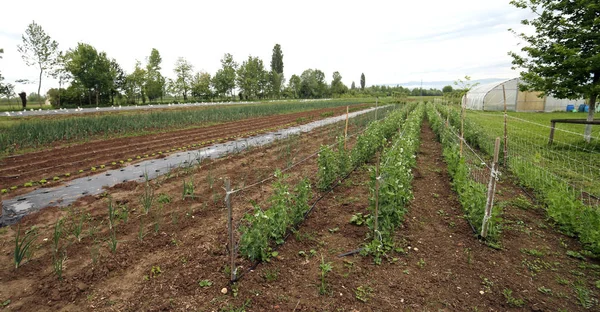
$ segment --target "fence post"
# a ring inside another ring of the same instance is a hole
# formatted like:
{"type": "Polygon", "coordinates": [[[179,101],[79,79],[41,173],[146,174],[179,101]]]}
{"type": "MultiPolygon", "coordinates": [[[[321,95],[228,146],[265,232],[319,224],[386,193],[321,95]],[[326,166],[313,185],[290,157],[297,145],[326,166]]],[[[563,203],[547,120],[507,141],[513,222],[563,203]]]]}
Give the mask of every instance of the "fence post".
{"type": "Polygon", "coordinates": [[[460,141],[460,155],[462,158],[463,153],[463,149],[464,131],[464,123],[465,115],[466,97],[466,93],[465,96],[465,100],[463,105],[461,105],[461,122],[460,141]]]}
{"type": "Polygon", "coordinates": [[[231,202],[230,193],[231,195],[231,190],[230,181],[227,177],[224,182],[225,183],[226,195],[225,200],[228,211],[228,231],[229,237],[230,259],[230,268],[231,274],[230,281],[233,282],[236,276],[235,257],[235,245],[233,231],[233,222],[231,202]]]}
{"type": "Polygon", "coordinates": [[[344,147],[345,151],[347,148],[347,139],[348,129],[349,111],[349,106],[347,106],[346,122],[345,127],[344,147]]]}
{"type": "Polygon", "coordinates": [[[379,188],[379,175],[380,159],[379,152],[377,152],[376,161],[376,171],[375,192],[375,209],[374,230],[374,237],[377,237],[378,223],[378,208],[379,188]]]}
{"type": "Polygon", "coordinates": [[[507,107],[506,98],[505,87],[503,83],[502,85],[504,104],[504,145],[503,149],[504,149],[503,165],[506,169],[507,165],[508,159],[508,151],[507,142],[508,138],[507,127],[507,107]]]}
{"type": "Polygon", "coordinates": [[[376,122],[378,119],[377,115],[378,111],[378,97],[376,97],[376,104],[375,117],[376,122]]]}
{"type": "Polygon", "coordinates": [[[496,182],[496,178],[497,174],[496,167],[498,161],[499,147],[500,143],[500,139],[498,136],[495,141],[494,157],[493,162],[491,166],[487,194],[487,198],[485,210],[485,214],[483,219],[481,235],[484,239],[487,236],[489,227],[489,219],[491,218],[496,182]]]}

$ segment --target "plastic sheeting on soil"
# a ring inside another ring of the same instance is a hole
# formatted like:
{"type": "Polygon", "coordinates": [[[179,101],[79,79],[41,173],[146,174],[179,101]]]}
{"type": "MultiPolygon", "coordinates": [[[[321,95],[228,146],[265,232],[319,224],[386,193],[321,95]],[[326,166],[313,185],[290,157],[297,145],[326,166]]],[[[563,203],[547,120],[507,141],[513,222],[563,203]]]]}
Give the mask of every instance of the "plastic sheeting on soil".
{"type": "MultiPolygon", "coordinates": [[[[518,84],[523,82],[518,78],[514,78],[509,80],[480,85],[473,87],[466,95],[466,108],[473,110],[500,111],[504,111],[504,96],[502,88],[504,86],[506,97],[506,105],[508,111],[526,112],[540,112],[565,111],[568,104],[572,104],[576,107],[580,104],[584,104],[585,100],[583,98],[574,100],[564,99],[559,99],[552,96],[539,97],[539,92],[523,92],[518,90],[518,84]]],[[[463,104],[465,99],[463,98],[463,104]]]]}
{"type": "MultiPolygon", "coordinates": [[[[227,154],[243,151],[249,147],[263,146],[292,135],[308,132],[316,128],[344,120],[347,116],[343,115],[325,119],[256,136],[214,145],[200,149],[173,154],[161,159],[147,160],[118,169],[110,170],[95,175],[72,180],[63,185],[49,188],[40,188],[26,194],[10,199],[2,201],[2,216],[0,216],[0,227],[15,223],[24,216],[49,206],[65,207],[71,204],[83,196],[101,194],[105,188],[121,183],[130,181],[141,182],[145,181],[147,175],[150,180],[165,174],[171,170],[178,167],[192,166],[207,158],[215,159],[227,154]]],[[[371,108],[348,114],[350,118],[375,110],[377,108],[371,108]]]]}

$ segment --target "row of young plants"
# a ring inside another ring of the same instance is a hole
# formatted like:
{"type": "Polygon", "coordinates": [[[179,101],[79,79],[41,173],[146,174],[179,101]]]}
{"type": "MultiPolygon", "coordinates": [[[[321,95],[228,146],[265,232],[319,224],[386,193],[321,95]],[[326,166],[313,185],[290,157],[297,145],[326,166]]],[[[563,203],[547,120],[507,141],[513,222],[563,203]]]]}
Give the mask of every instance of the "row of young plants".
{"type": "Polygon", "coordinates": [[[269,261],[271,257],[275,256],[277,252],[273,252],[271,247],[273,243],[278,244],[282,244],[288,229],[292,228],[303,220],[310,207],[308,203],[311,192],[311,185],[308,178],[304,178],[292,188],[286,181],[290,176],[284,174],[278,169],[275,173],[276,181],[272,184],[273,194],[269,197],[268,202],[269,208],[264,210],[256,204],[254,204],[254,212],[246,214],[243,218],[239,231],[241,235],[239,242],[239,253],[253,261],[269,261]]]}
{"type": "Polygon", "coordinates": [[[269,104],[246,105],[170,111],[94,116],[82,116],[60,119],[37,119],[21,122],[0,133],[0,153],[12,152],[17,149],[26,148],[37,148],[57,141],[68,140],[84,140],[96,135],[103,134],[107,135],[149,131],[158,129],[187,127],[201,123],[234,121],[253,117],[266,116],[288,113],[358,104],[357,100],[348,99],[344,100],[335,100],[308,102],[296,102],[269,104]]]}
{"type": "MultiPolygon", "coordinates": [[[[253,213],[244,215],[242,224],[239,229],[240,234],[239,253],[253,261],[267,261],[277,253],[272,251],[272,246],[283,243],[284,238],[288,230],[292,229],[302,221],[310,208],[308,202],[311,191],[311,185],[308,179],[303,179],[293,188],[284,181],[289,177],[282,174],[279,170],[274,173],[277,180],[272,186],[274,192],[268,200],[269,208],[265,210],[255,204],[253,213]]],[[[319,167],[317,187],[321,190],[327,190],[339,179],[350,172],[353,168],[363,163],[373,155],[386,142],[384,137],[390,137],[397,129],[397,125],[401,123],[408,111],[413,108],[414,104],[389,112],[389,108],[385,109],[386,118],[370,123],[364,133],[358,137],[355,147],[351,152],[344,148],[344,137],[338,137],[337,152],[326,146],[321,146],[317,162],[319,167]]]]}
{"type": "MultiPolygon", "coordinates": [[[[548,215],[560,228],[565,233],[572,236],[577,236],[585,249],[600,256],[600,209],[585,205],[580,199],[581,193],[573,188],[567,183],[560,179],[548,178],[547,169],[531,164],[531,158],[526,155],[518,155],[514,154],[509,157],[507,165],[519,180],[520,184],[535,191],[537,199],[544,204],[548,215]]],[[[466,119],[465,127],[472,131],[478,135],[468,136],[465,128],[465,138],[469,144],[487,145],[476,142],[493,141],[477,122],[466,119]]],[[[450,111],[451,121],[456,124],[461,121],[451,117],[458,114],[455,110],[443,107],[437,107],[443,112],[450,111]]],[[[483,148],[486,153],[491,154],[489,149],[483,148]]]]}
{"type": "Polygon", "coordinates": [[[43,186],[54,182],[57,183],[66,178],[74,177],[78,175],[82,175],[88,173],[94,173],[104,169],[112,169],[128,165],[135,160],[136,161],[149,158],[166,155],[170,153],[185,151],[191,149],[197,149],[214,144],[254,135],[271,131],[275,131],[279,129],[293,126],[297,124],[296,122],[290,123],[275,127],[271,127],[230,136],[200,142],[184,146],[174,147],[167,149],[145,154],[133,155],[129,158],[125,159],[117,159],[109,163],[99,165],[90,167],[82,168],[74,172],[68,172],[63,174],[50,177],[41,178],[40,180],[27,182],[22,185],[15,185],[0,189],[0,194],[6,194],[19,188],[25,188],[37,186],[43,186]]]}
{"type": "Polygon", "coordinates": [[[328,190],[334,183],[344,177],[355,168],[365,163],[374,156],[377,151],[387,144],[387,139],[391,137],[397,132],[399,127],[405,120],[410,111],[414,110],[416,103],[404,105],[403,107],[392,112],[383,120],[371,123],[365,131],[357,139],[354,146],[351,151],[344,147],[344,137],[338,137],[338,145],[335,151],[330,146],[321,146],[317,162],[318,166],[317,177],[317,186],[319,190],[324,191],[328,190]]]}
{"type": "MultiPolygon", "coordinates": [[[[444,107],[427,104],[427,116],[433,130],[436,134],[443,147],[443,155],[450,175],[452,180],[452,186],[454,190],[458,195],[459,200],[465,212],[465,216],[477,233],[481,233],[487,197],[487,186],[474,180],[470,174],[469,168],[460,153],[459,140],[455,135],[460,132],[454,126],[452,114],[449,116],[451,121],[447,126],[445,121],[439,113],[437,109],[444,109],[444,107]]],[[[487,240],[492,244],[498,241],[500,233],[501,221],[500,217],[501,213],[500,207],[495,206],[493,210],[492,216],[488,221],[489,226],[487,240]]],[[[486,144],[476,145],[477,140],[481,140],[476,133],[480,133],[474,124],[468,122],[464,124],[464,138],[470,137],[475,141],[470,144],[480,147],[486,144]]],[[[442,113],[447,113],[447,111],[442,111],[442,113]]]]}
{"type": "Polygon", "coordinates": [[[384,257],[388,257],[388,253],[394,249],[394,243],[393,239],[396,228],[402,223],[407,212],[407,205],[413,197],[411,182],[413,178],[412,169],[416,164],[416,154],[420,144],[420,130],[424,115],[424,105],[421,104],[411,113],[402,126],[402,130],[393,137],[391,145],[383,149],[379,170],[376,170],[376,165],[369,168],[371,173],[370,184],[370,197],[369,214],[366,218],[366,224],[370,230],[367,239],[371,241],[362,248],[361,255],[373,255],[375,264],[380,264],[384,257]]]}

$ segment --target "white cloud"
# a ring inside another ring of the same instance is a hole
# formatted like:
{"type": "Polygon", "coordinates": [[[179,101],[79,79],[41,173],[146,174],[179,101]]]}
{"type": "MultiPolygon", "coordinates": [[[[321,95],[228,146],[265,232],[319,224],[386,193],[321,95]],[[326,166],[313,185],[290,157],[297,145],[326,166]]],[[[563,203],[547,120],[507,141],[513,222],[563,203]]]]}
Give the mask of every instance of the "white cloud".
{"type": "MultiPolygon", "coordinates": [[[[240,64],[249,55],[261,57],[268,67],[272,49],[275,43],[281,44],[284,55],[284,70],[287,78],[308,68],[322,69],[330,81],[333,71],[340,71],[347,86],[353,81],[358,83],[361,72],[365,73],[368,84],[384,84],[415,80],[454,80],[467,74],[475,79],[495,77],[510,77],[518,75],[510,69],[510,59],[506,52],[517,49],[517,39],[505,29],[520,27],[519,22],[528,13],[510,6],[505,0],[411,1],[182,1],[66,1],[22,0],[3,3],[3,11],[12,14],[3,14],[0,20],[0,47],[6,51],[0,63],[0,70],[9,82],[23,78],[38,80],[35,68],[25,66],[16,49],[28,24],[34,19],[65,50],[76,46],[77,42],[86,42],[116,59],[126,71],[132,71],[136,60],[144,61],[152,48],[157,48],[163,59],[163,75],[172,76],[173,63],[180,56],[187,58],[199,70],[205,70],[212,74],[220,67],[219,61],[224,53],[231,53],[240,64]]],[[[42,90],[57,86],[57,82],[44,77],[42,90]]],[[[37,90],[37,85],[19,85],[16,90],[30,92],[37,90]]]]}

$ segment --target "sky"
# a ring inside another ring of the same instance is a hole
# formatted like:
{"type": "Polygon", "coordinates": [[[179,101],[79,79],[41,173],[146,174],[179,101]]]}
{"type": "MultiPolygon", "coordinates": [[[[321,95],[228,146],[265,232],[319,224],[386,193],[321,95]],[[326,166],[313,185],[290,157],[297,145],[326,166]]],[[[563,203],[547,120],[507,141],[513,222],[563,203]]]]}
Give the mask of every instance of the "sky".
{"type": "MultiPolygon", "coordinates": [[[[334,71],[339,71],[348,87],[353,81],[359,86],[361,72],[366,75],[366,85],[393,84],[411,81],[453,81],[468,75],[473,79],[518,77],[518,72],[511,69],[511,59],[506,52],[520,50],[519,41],[507,28],[522,29],[519,21],[530,16],[530,12],[513,7],[508,0],[402,1],[332,1],[328,0],[278,1],[237,1],[123,0],[119,1],[9,0],[2,4],[3,15],[0,19],[0,46],[5,52],[0,62],[0,70],[6,82],[13,83],[18,79],[28,79],[36,82],[29,85],[17,84],[15,91],[36,92],[39,71],[34,67],[27,67],[16,49],[28,24],[35,20],[58,43],[60,50],[72,49],[80,42],[88,43],[117,61],[126,72],[132,72],[137,59],[144,64],[153,47],[162,55],[162,75],[174,78],[173,67],[178,57],[184,57],[193,64],[195,71],[205,71],[213,75],[220,67],[220,60],[226,52],[232,54],[236,62],[241,63],[251,55],[260,57],[269,69],[273,46],[280,43],[284,56],[284,74],[286,78],[310,68],[323,70],[329,83],[334,71]]],[[[42,81],[42,95],[49,88],[58,87],[58,81],[45,77],[42,81]]]]}

